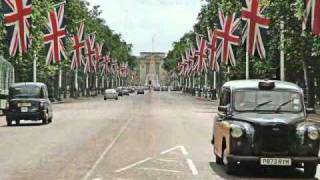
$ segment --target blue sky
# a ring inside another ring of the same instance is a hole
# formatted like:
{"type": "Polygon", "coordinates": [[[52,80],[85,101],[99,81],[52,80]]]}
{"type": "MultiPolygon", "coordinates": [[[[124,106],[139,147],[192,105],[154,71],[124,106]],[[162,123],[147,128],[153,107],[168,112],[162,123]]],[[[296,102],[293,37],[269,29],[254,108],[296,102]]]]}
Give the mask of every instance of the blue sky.
{"type": "Polygon", "coordinates": [[[154,51],[168,52],[172,47],[172,43],[179,40],[183,35],[185,33],[193,29],[193,25],[196,21],[198,13],[200,12],[201,4],[200,0],[87,0],[92,5],[100,5],[103,12],[101,16],[106,22],[108,26],[116,32],[122,34],[122,38],[127,42],[133,44],[133,54],[136,55],[143,51],[152,51],[152,40],[154,36],[154,51]]]}

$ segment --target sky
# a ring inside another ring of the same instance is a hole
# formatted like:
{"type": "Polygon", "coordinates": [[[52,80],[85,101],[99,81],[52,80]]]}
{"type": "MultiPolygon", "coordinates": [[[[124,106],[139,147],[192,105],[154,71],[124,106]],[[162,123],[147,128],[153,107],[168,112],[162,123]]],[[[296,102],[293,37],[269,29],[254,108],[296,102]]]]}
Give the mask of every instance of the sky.
{"type": "Polygon", "coordinates": [[[153,50],[156,52],[163,52],[167,53],[172,47],[172,43],[179,40],[185,33],[192,30],[197,18],[198,14],[200,11],[202,2],[199,0],[86,0],[92,5],[100,5],[102,12],[101,18],[105,20],[108,26],[117,33],[122,34],[122,39],[129,43],[133,44],[133,55],[139,55],[140,52],[148,52],[153,50]]]}

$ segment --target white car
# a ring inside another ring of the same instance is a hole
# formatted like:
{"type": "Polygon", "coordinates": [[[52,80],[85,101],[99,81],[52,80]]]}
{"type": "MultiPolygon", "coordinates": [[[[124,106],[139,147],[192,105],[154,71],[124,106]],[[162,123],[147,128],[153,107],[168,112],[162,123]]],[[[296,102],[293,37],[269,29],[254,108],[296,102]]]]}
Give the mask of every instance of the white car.
{"type": "Polygon", "coordinates": [[[104,100],[110,99],[113,99],[118,100],[118,92],[114,89],[107,89],[106,91],[105,89],[104,100]]]}

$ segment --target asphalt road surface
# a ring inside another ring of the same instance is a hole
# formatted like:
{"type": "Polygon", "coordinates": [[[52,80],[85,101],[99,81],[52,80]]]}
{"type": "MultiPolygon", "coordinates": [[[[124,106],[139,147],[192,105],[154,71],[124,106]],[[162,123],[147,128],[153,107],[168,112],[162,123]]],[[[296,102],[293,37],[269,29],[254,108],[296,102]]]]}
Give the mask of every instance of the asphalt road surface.
{"type": "Polygon", "coordinates": [[[277,169],[260,169],[247,168],[239,169],[239,173],[235,176],[226,175],[222,167],[215,164],[211,144],[212,117],[216,110],[216,103],[202,100],[175,92],[154,92],[143,95],[133,95],[116,100],[105,101],[100,97],[54,105],[54,123],[47,125],[43,125],[26,122],[21,126],[6,127],[3,117],[0,122],[0,180],[58,180],[62,179],[71,180],[144,180],[199,179],[203,180],[224,179],[281,179],[285,178],[297,179],[303,176],[299,170],[277,169]]]}

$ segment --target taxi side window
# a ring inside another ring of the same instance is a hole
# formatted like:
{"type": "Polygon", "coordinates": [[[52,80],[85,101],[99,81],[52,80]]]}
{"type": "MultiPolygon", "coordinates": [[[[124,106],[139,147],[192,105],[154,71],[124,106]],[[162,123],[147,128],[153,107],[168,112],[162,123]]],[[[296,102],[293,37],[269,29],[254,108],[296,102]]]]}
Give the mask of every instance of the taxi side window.
{"type": "Polygon", "coordinates": [[[220,99],[220,106],[228,106],[226,105],[230,104],[231,94],[230,90],[225,88],[222,90],[222,93],[220,99]]]}

